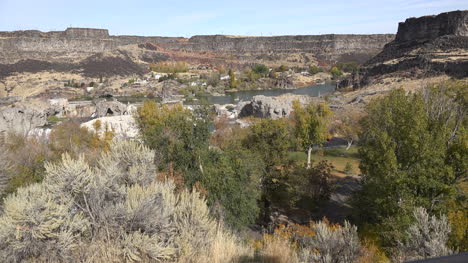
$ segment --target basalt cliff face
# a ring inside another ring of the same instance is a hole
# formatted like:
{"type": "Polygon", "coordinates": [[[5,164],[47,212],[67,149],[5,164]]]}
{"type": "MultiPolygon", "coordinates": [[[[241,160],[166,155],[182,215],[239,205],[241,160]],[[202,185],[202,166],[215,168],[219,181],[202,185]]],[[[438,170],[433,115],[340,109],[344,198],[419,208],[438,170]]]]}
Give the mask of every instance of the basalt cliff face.
{"type": "Polygon", "coordinates": [[[391,34],[361,35],[332,35],[309,35],[287,36],[259,37],[244,37],[217,35],[207,36],[194,36],[184,43],[183,42],[172,46],[173,49],[180,49],[192,51],[237,52],[244,53],[258,54],[270,52],[286,53],[291,52],[302,52],[314,54],[319,60],[344,61],[352,59],[357,60],[364,60],[373,54],[380,52],[385,44],[393,40],[395,35],[391,34]]]}
{"type": "Polygon", "coordinates": [[[54,70],[59,71],[91,69],[94,62],[102,63],[103,67],[94,67],[96,75],[110,75],[115,72],[106,72],[102,74],[97,71],[106,70],[113,62],[125,68],[121,72],[139,73],[135,64],[167,60],[175,52],[195,53],[206,52],[222,54],[233,54],[253,57],[263,54],[294,53],[306,53],[320,60],[333,62],[338,61],[364,61],[381,51],[384,45],[394,39],[394,35],[390,34],[372,35],[332,35],[300,36],[256,37],[238,37],[218,35],[210,36],[195,36],[190,38],[172,37],[110,36],[108,30],[102,29],[80,28],[69,28],[64,31],[41,32],[36,30],[5,32],[0,32],[0,78],[17,71],[30,72],[44,70],[54,70]],[[130,45],[138,46],[130,51],[126,49],[130,45]]]}
{"type": "Polygon", "coordinates": [[[60,31],[42,32],[35,30],[4,32],[0,32],[0,63],[4,64],[9,63],[14,63],[23,59],[34,59],[58,62],[69,62],[78,58],[83,58],[101,52],[116,50],[118,47],[131,44],[144,43],[148,42],[153,43],[176,43],[185,39],[181,38],[159,37],[121,36],[110,36],[107,29],[75,28],[69,28],[64,31],[60,31]]]}
{"type": "Polygon", "coordinates": [[[468,77],[468,10],[463,11],[454,11],[432,16],[426,16],[418,18],[410,18],[399,24],[398,32],[394,40],[386,45],[381,53],[371,59],[357,72],[340,83],[339,88],[349,88],[358,89],[378,81],[383,77],[394,76],[411,78],[437,75],[444,74],[458,78],[468,77]]]}

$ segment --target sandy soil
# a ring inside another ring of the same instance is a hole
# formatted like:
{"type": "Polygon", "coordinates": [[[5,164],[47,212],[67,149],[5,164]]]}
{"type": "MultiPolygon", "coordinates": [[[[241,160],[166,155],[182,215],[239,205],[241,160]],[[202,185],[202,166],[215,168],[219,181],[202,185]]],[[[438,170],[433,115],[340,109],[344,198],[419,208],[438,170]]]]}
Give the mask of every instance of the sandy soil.
{"type": "Polygon", "coordinates": [[[11,96],[16,96],[29,97],[37,95],[49,89],[54,88],[64,88],[64,83],[70,80],[74,80],[77,82],[81,82],[92,81],[91,79],[85,78],[78,74],[67,73],[49,72],[39,72],[35,73],[21,73],[10,76],[1,81],[0,86],[0,97],[11,96]]]}

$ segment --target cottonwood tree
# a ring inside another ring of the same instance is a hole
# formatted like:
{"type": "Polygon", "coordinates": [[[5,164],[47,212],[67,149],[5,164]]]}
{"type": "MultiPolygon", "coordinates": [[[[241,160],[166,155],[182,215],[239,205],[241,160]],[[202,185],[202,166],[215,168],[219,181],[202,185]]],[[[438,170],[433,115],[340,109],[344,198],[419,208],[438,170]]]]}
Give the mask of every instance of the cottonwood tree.
{"type": "Polygon", "coordinates": [[[446,213],[447,208],[446,204],[455,198],[456,190],[455,186],[460,178],[466,177],[466,157],[466,142],[467,120],[466,115],[457,117],[461,107],[466,111],[466,96],[461,96],[467,89],[466,84],[460,86],[457,92],[449,93],[441,89],[432,89],[430,94],[424,94],[418,93],[408,94],[402,89],[393,90],[388,95],[373,102],[367,106],[368,115],[362,119],[362,131],[360,135],[361,145],[360,150],[361,160],[360,169],[366,176],[363,182],[363,189],[357,196],[355,205],[359,221],[375,227],[383,241],[383,245],[389,247],[404,236],[404,231],[412,221],[411,213],[415,206],[425,207],[434,213],[442,212],[446,213]],[[448,96],[447,101],[458,105],[449,106],[445,103],[436,103],[440,106],[436,106],[432,103],[438,101],[444,96],[448,96]]]}
{"type": "Polygon", "coordinates": [[[298,101],[294,101],[293,104],[295,128],[295,134],[297,139],[302,147],[307,150],[307,168],[311,168],[311,153],[314,145],[321,145],[326,139],[328,135],[328,126],[332,112],[325,103],[318,103],[312,102],[308,105],[302,106],[298,101]]]}
{"type": "Polygon", "coordinates": [[[289,148],[291,144],[291,139],[287,121],[284,119],[273,120],[269,119],[263,119],[249,127],[249,134],[241,141],[244,147],[258,153],[268,169],[283,162],[286,157],[289,148]]]}

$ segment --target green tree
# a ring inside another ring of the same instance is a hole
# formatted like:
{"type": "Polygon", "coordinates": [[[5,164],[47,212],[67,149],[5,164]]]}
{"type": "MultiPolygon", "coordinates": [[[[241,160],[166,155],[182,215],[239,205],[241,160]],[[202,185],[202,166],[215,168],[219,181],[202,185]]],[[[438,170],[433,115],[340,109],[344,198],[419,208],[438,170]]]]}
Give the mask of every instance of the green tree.
{"type": "Polygon", "coordinates": [[[223,151],[211,150],[208,156],[204,171],[200,178],[201,185],[207,192],[207,199],[209,204],[229,225],[235,228],[239,228],[254,223],[257,218],[260,211],[258,202],[261,191],[259,187],[260,182],[263,172],[263,164],[254,153],[233,145],[223,151]],[[222,211],[216,210],[216,204],[221,205],[222,211]]]}
{"type": "Polygon", "coordinates": [[[294,112],[295,132],[296,138],[302,147],[307,150],[307,168],[311,168],[311,153],[314,145],[321,145],[326,139],[328,135],[328,125],[332,112],[325,103],[313,103],[303,106],[297,101],[294,101],[293,106],[294,112]]]}
{"type": "Polygon", "coordinates": [[[279,72],[284,72],[289,70],[289,68],[285,65],[281,65],[275,70],[279,72]]]}
{"type": "Polygon", "coordinates": [[[338,67],[334,66],[329,70],[330,74],[332,74],[333,78],[335,78],[339,77],[343,75],[342,71],[338,68],[338,67]]]}
{"type": "Polygon", "coordinates": [[[466,102],[462,95],[467,85],[459,87],[448,84],[442,86],[425,89],[424,93],[406,94],[403,89],[394,90],[387,96],[369,104],[367,108],[368,114],[362,121],[362,130],[360,137],[362,146],[359,151],[361,158],[360,170],[366,175],[362,190],[358,196],[355,206],[358,212],[360,222],[365,222],[374,226],[378,231],[384,242],[383,246],[391,246],[396,239],[401,239],[405,229],[410,225],[413,219],[411,214],[414,207],[419,206],[429,209],[432,213],[444,212],[446,202],[454,198],[455,190],[454,186],[458,179],[466,175],[466,171],[461,171],[457,166],[463,166],[457,158],[460,154],[450,155],[450,149],[457,148],[457,140],[465,130],[462,126],[466,124],[466,102]]]}
{"type": "Polygon", "coordinates": [[[233,70],[229,70],[228,74],[229,76],[229,86],[231,89],[235,89],[237,87],[237,83],[235,75],[235,72],[233,70]]]}
{"type": "Polygon", "coordinates": [[[266,76],[269,72],[269,68],[265,65],[261,64],[257,64],[252,67],[252,71],[255,73],[262,75],[262,76],[266,76]]]}
{"type": "Polygon", "coordinates": [[[317,66],[313,65],[312,64],[309,68],[309,73],[312,75],[314,75],[322,71],[322,69],[317,66]]]}
{"type": "Polygon", "coordinates": [[[262,171],[263,163],[250,152],[239,147],[229,146],[222,150],[209,149],[210,124],[208,107],[201,107],[193,113],[184,109],[180,104],[172,107],[164,106],[159,106],[153,101],[147,100],[139,110],[136,119],[141,130],[143,141],[152,148],[159,151],[156,157],[160,169],[166,168],[172,164],[175,170],[180,171],[184,179],[185,185],[190,189],[194,188],[205,191],[210,205],[214,211],[220,204],[221,208],[219,214],[232,226],[237,228],[254,222],[257,217],[259,209],[257,202],[259,194],[258,183],[262,171]]]}
{"type": "Polygon", "coordinates": [[[208,149],[208,141],[210,133],[210,121],[208,117],[208,112],[203,107],[195,113],[185,109],[181,105],[165,106],[158,106],[155,101],[147,100],[139,110],[136,119],[138,125],[141,130],[142,138],[146,145],[159,151],[157,158],[160,162],[160,167],[167,167],[168,163],[173,163],[175,168],[184,171],[185,180],[189,185],[193,185],[196,181],[197,175],[193,175],[192,172],[196,173],[203,170],[202,161],[208,149]]]}
{"type": "Polygon", "coordinates": [[[253,151],[257,152],[262,159],[268,169],[283,162],[286,158],[288,150],[291,144],[291,139],[288,124],[285,119],[272,120],[270,119],[262,119],[257,123],[250,127],[250,132],[242,143],[244,147],[253,151]]]}
{"type": "Polygon", "coordinates": [[[359,68],[359,64],[356,62],[340,62],[335,65],[340,71],[349,72],[351,73],[357,71],[359,68]]]}
{"type": "Polygon", "coordinates": [[[297,163],[289,162],[274,170],[265,182],[264,190],[266,199],[276,207],[280,207],[286,210],[299,208],[305,212],[311,212],[328,200],[331,194],[331,182],[333,166],[325,160],[308,169],[297,163]]]}

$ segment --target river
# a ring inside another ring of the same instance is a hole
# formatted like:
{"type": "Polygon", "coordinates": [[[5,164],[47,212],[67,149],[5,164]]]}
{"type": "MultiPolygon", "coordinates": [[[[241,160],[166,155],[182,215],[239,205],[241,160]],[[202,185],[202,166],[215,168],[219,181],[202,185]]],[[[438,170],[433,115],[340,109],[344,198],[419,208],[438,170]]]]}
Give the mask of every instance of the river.
{"type": "Polygon", "coordinates": [[[253,96],[261,95],[268,96],[279,96],[285,94],[307,95],[315,97],[320,95],[324,95],[333,92],[335,89],[335,84],[331,82],[328,83],[315,85],[303,88],[291,89],[285,89],[263,90],[254,90],[244,91],[230,92],[225,95],[221,96],[214,96],[210,95],[204,97],[208,103],[213,104],[236,104],[240,101],[247,101],[251,100],[253,96]]]}
{"type": "MultiPolygon", "coordinates": [[[[262,90],[254,90],[231,92],[227,92],[226,95],[219,96],[207,95],[200,98],[211,104],[236,104],[240,101],[250,101],[253,97],[258,95],[271,96],[279,96],[285,94],[307,95],[314,97],[331,93],[335,90],[335,83],[331,82],[327,82],[327,83],[315,85],[303,88],[291,89],[284,89],[262,90]]],[[[113,97],[121,102],[125,103],[140,104],[148,98],[137,97],[119,96],[113,97]]],[[[188,101],[183,104],[189,105],[197,104],[201,103],[198,100],[194,101],[188,101]]],[[[109,101],[113,98],[108,98],[109,101]]]]}

